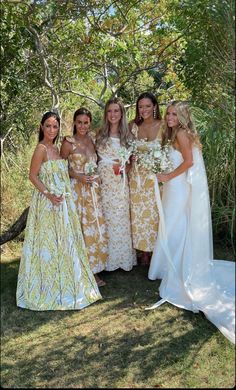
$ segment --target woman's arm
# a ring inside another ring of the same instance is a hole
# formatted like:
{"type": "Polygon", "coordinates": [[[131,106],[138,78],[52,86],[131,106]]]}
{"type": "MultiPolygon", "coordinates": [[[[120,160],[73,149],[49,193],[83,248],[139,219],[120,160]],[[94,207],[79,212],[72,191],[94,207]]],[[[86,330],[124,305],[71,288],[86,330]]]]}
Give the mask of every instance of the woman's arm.
{"type": "Polygon", "coordinates": [[[188,169],[193,165],[192,144],[190,140],[185,131],[179,131],[176,136],[178,145],[184,161],[174,170],[171,172],[167,174],[157,174],[157,177],[160,182],[166,182],[176,177],[184,172],[188,169]]]}
{"type": "Polygon", "coordinates": [[[88,176],[83,173],[77,173],[71,168],[69,168],[69,175],[70,177],[75,179],[79,181],[84,184],[91,183],[94,181],[94,177],[92,176],[88,176]]]}
{"type": "Polygon", "coordinates": [[[73,149],[72,144],[65,139],[64,139],[61,146],[60,150],[60,154],[63,159],[67,159],[70,154],[72,153],[73,149]]]}
{"type": "Polygon", "coordinates": [[[42,164],[42,163],[46,161],[46,151],[45,147],[41,144],[38,144],[35,150],[31,160],[30,170],[29,175],[29,179],[36,188],[42,193],[55,205],[59,205],[63,199],[63,197],[58,197],[53,194],[50,194],[45,186],[40,180],[38,176],[40,168],[42,164]]]}

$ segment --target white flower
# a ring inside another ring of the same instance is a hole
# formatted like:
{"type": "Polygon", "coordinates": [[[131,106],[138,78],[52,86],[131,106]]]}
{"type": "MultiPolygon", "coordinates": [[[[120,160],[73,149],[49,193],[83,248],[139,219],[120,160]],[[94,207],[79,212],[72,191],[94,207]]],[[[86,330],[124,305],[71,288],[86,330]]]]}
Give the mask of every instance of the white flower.
{"type": "Polygon", "coordinates": [[[131,147],[127,148],[125,147],[121,147],[120,149],[119,147],[118,154],[121,166],[121,170],[124,169],[125,165],[125,164],[129,162],[129,159],[132,153],[132,149],[131,147]]]}
{"type": "Polygon", "coordinates": [[[138,165],[143,167],[149,171],[153,173],[158,173],[170,171],[173,169],[172,163],[169,157],[169,149],[167,144],[162,148],[160,141],[156,140],[150,147],[146,140],[136,140],[130,142],[132,150],[132,154],[136,157],[136,161],[138,165]]]}
{"type": "Polygon", "coordinates": [[[62,182],[58,182],[56,185],[52,184],[50,185],[49,189],[48,189],[50,193],[55,195],[56,196],[69,196],[71,195],[69,191],[68,193],[66,190],[65,183],[62,182]]]}
{"type": "Polygon", "coordinates": [[[84,171],[85,175],[94,175],[96,173],[97,169],[97,165],[95,161],[93,160],[90,161],[86,163],[85,162],[84,171]]]}
{"type": "Polygon", "coordinates": [[[161,158],[162,156],[162,154],[160,150],[157,150],[153,152],[153,157],[156,158],[161,158]]]}

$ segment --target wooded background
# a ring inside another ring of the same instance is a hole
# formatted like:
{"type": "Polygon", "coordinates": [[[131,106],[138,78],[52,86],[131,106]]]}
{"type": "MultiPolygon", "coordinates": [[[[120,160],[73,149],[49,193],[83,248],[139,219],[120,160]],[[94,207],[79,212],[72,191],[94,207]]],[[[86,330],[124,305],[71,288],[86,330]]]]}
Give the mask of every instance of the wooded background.
{"type": "Polygon", "coordinates": [[[28,171],[31,155],[36,143],[38,127],[43,113],[49,109],[57,110],[62,119],[62,134],[68,134],[71,129],[73,112],[83,104],[93,112],[93,128],[98,127],[102,116],[104,104],[111,96],[120,96],[126,105],[128,118],[132,118],[135,101],[140,93],[151,90],[156,96],[163,112],[166,103],[173,99],[184,99],[190,102],[202,141],[210,192],[215,241],[234,247],[235,206],[234,183],[234,73],[235,64],[234,41],[235,14],[234,0],[121,0],[117,1],[77,0],[31,0],[19,1],[1,1],[1,126],[2,186],[2,231],[7,230],[28,205],[32,188],[28,181],[28,171]]]}

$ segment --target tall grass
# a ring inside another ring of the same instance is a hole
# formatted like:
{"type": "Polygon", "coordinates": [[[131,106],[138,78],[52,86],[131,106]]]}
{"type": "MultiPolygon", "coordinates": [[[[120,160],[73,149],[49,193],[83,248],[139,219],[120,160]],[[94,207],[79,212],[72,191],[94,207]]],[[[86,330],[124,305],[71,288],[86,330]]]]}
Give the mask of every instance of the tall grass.
{"type": "Polygon", "coordinates": [[[206,167],[212,211],[213,230],[215,242],[221,242],[222,245],[231,246],[235,254],[235,245],[234,241],[235,227],[235,160],[234,137],[234,122],[232,112],[228,111],[222,111],[218,109],[213,110],[205,110],[194,108],[193,111],[198,130],[200,135],[203,146],[203,154],[206,167]]]}
{"type": "MultiPolygon", "coordinates": [[[[18,145],[18,152],[14,152],[13,150],[4,150],[2,154],[1,169],[1,233],[5,232],[19,217],[25,208],[29,206],[29,204],[33,187],[28,179],[29,169],[31,157],[37,141],[34,134],[29,143],[21,141],[18,145]]],[[[23,234],[16,239],[9,243],[7,243],[0,248],[3,253],[8,252],[14,256],[18,253],[18,242],[23,240],[23,234]]]]}

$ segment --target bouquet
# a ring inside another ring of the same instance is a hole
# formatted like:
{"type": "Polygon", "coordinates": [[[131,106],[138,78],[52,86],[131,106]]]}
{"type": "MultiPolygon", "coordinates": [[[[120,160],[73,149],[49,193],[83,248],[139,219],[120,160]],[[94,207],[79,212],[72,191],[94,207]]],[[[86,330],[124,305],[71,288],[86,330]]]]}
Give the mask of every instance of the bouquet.
{"type": "Polygon", "coordinates": [[[52,184],[50,185],[49,192],[50,193],[58,197],[62,196],[67,197],[65,196],[69,196],[71,195],[70,192],[66,192],[65,183],[60,182],[60,183],[55,184],[57,185],[52,184]]]}
{"type": "Polygon", "coordinates": [[[86,163],[85,162],[84,171],[85,175],[91,176],[97,174],[97,165],[95,161],[92,160],[90,161],[86,163]]]}
{"type": "Polygon", "coordinates": [[[168,172],[173,170],[173,166],[172,162],[169,157],[169,145],[161,146],[160,141],[156,141],[152,147],[149,147],[145,139],[139,140],[134,141],[134,140],[130,142],[132,150],[132,154],[135,156],[137,164],[142,167],[155,174],[160,173],[168,172]]]}
{"type": "Polygon", "coordinates": [[[120,147],[118,151],[119,163],[113,165],[113,169],[115,174],[118,175],[120,174],[123,175],[125,171],[125,167],[126,163],[129,163],[129,159],[132,153],[132,149],[131,147],[127,149],[126,147],[120,147]]]}

